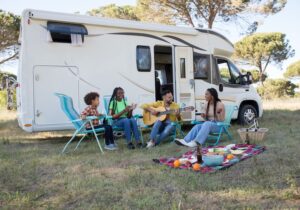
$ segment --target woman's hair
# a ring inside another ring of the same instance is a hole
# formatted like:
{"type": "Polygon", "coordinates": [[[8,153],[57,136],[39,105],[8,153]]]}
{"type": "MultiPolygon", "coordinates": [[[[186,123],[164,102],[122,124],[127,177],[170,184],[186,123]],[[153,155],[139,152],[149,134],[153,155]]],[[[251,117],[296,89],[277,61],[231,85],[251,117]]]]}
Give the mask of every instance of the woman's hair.
{"type": "MultiPolygon", "coordinates": [[[[221,100],[219,99],[217,90],[214,88],[208,88],[207,90],[212,96],[214,100],[214,118],[216,118],[216,108],[217,102],[221,102],[221,100]]],[[[208,101],[206,112],[206,116],[208,116],[208,113],[210,104],[208,101]]]]}
{"type": "Polygon", "coordinates": [[[87,94],[86,94],[84,98],[84,100],[87,105],[91,105],[92,101],[93,100],[94,100],[98,97],[99,99],[99,94],[96,92],[91,92],[87,94]]]}
{"type": "MultiPolygon", "coordinates": [[[[109,108],[111,103],[113,103],[113,107],[112,109],[114,113],[117,104],[116,101],[117,92],[120,90],[123,90],[123,88],[119,87],[115,87],[117,88],[114,88],[112,95],[109,102],[108,107],[109,108]]],[[[125,100],[123,100],[125,105],[126,107],[126,103],[125,100]]]]}

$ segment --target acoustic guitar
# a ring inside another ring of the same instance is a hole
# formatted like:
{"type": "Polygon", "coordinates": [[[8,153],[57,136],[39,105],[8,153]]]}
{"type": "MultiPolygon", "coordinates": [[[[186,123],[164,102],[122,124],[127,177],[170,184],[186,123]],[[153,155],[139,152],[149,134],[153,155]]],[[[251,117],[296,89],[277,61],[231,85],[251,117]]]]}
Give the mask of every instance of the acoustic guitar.
{"type": "MultiPolygon", "coordinates": [[[[166,110],[166,108],[164,107],[156,107],[158,108],[150,107],[154,110],[158,112],[158,114],[156,115],[152,115],[150,111],[144,110],[143,115],[143,120],[144,124],[149,126],[154,124],[157,120],[162,121],[164,121],[166,119],[168,114],[175,113],[175,110],[166,110]]],[[[179,109],[179,112],[186,111],[193,111],[194,109],[193,105],[188,107],[182,108],[179,109]]]]}

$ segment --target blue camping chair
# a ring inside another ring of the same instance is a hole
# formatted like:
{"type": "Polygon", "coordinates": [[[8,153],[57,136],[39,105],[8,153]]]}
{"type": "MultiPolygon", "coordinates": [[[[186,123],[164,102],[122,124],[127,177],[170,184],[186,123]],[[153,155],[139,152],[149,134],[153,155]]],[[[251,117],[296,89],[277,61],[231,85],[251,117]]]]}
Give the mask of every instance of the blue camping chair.
{"type": "MultiPolygon", "coordinates": [[[[210,133],[206,142],[206,144],[213,146],[216,146],[219,142],[223,134],[226,134],[229,140],[233,140],[232,136],[228,129],[231,125],[231,119],[234,111],[237,110],[237,106],[229,105],[225,105],[225,120],[222,122],[217,122],[217,125],[220,126],[220,131],[216,133],[210,133]]],[[[201,124],[205,122],[201,121],[198,121],[194,120],[196,121],[192,121],[192,124],[201,124]]]]}
{"type": "Polygon", "coordinates": [[[63,154],[69,145],[75,138],[78,134],[82,134],[83,135],[77,144],[75,149],[74,150],[74,151],[78,148],[80,144],[88,134],[92,134],[95,136],[99,149],[103,154],[103,150],[99,141],[97,134],[103,134],[105,130],[103,129],[105,128],[100,128],[94,129],[93,125],[92,120],[99,118],[104,118],[103,116],[99,117],[93,116],[88,116],[86,120],[84,120],[80,119],[80,116],[74,108],[73,106],[73,102],[72,98],[66,95],[58,93],[54,93],[59,99],[62,111],[63,111],[68,118],[72,123],[75,129],[76,129],[73,135],[69,141],[67,142],[62,151],[63,154]],[[87,130],[84,126],[88,123],[90,123],[92,129],[91,130],[87,130]]]}

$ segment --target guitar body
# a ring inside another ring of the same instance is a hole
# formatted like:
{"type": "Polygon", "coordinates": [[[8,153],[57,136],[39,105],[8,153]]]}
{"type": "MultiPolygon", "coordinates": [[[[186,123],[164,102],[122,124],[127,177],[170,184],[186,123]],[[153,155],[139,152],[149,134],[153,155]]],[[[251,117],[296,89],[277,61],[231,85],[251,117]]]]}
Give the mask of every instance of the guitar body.
{"type": "MultiPolygon", "coordinates": [[[[174,113],[175,110],[166,110],[166,108],[164,107],[157,107],[159,108],[150,107],[154,110],[158,112],[158,115],[156,116],[151,114],[151,112],[144,110],[143,116],[143,120],[144,124],[149,126],[154,124],[157,120],[162,121],[163,121],[167,118],[167,114],[174,113]]],[[[184,111],[193,111],[194,109],[194,107],[192,106],[189,107],[181,108],[178,110],[179,112],[184,111]]]]}
{"type": "MultiPolygon", "coordinates": [[[[144,124],[149,126],[154,124],[157,120],[162,121],[164,121],[166,119],[167,115],[156,116],[151,114],[149,111],[144,110],[143,116],[143,120],[144,124]]],[[[167,110],[163,107],[160,107],[156,108],[151,108],[158,112],[163,112],[167,110]]]]}

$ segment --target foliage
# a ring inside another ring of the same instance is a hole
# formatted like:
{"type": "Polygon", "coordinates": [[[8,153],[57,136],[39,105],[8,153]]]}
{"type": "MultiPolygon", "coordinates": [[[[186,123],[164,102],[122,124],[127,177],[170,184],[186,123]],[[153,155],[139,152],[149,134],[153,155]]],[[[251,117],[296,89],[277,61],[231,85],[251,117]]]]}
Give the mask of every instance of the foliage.
{"type": "Polygon", "coordinates": [[[241,25],[246,22],[248,27],[248,33],[251,33],[255,31],[258,25],[258,19],[255,19],[255,17],[265,17],[269,15],[274,14],[282,10],[286,4],[286,0],[273,1],[265,0],[213,0],[215,1],[207,0],[154,0],[150,2],[160,5],[159,9],[160,8],[167,8],[172,11],[174,16],[178,18],[180,21],[190,25],[194,27],[202,27],[204,25],[211,29],[216,21],[220,22],[239,21],[237,25],[241,25]],[[254,21],[250,21],[251,18],[254,21]]]}
{"type": "Polygon", "coordinates": [[[270,99],[288,97],[294,97],[295,95],[295,88],[299,87],[298,86],[287,80],[281,79],[269,79],[265,81],[264,86],[261,86],[257,88],[258,93],[264,98],[266,99],[270,99]]]}
{"type": "Polygon", "coordinates": [[[289,40],[286,39],[286,35],[281,33],[259,33],[248,36],[243,39],[235,44],[235,50],[234,57],[246,60],[252,65],[258,68],[260,75],[260,81],[262,81],[262,75],[265,74],[267,68],[270,63],[280,65],[282,61],[290,57],[294,56],[294,51],[289,44],[289,40]]]}
{"type": "Polygon", "coordinates": [[[16,75],[13,74],[8,72],[4,72],[0,70],[0,90],[3,89],[7,88],[6,87],[6,81],[5,77],[11,77],[15,79],[15,80],[17,79],[16,75]]]}
{"type": "Polygon", "coordinates": [[[288,78],[291,77],[296,77],[300,76],[300,60],[296,62],[295,62],[288,66],[286,72],[285,71],[284,76],[288,78]]]}
{"type": "Polygon", "coordinates": [[[0,64],[1,64],[9,60],[17,58],[18,52],[18,46],[17,46],[19,34],[20,22],[20,17],[11,13],[0,10],[0,60],[0,64]]]}
{"type": "Polygon", "coordinates": [[[169,13],[166,9],[162,8],[159,10],[157,10],[157,5],[153,3],[150,4],[151,0],[138,0],[137,2],[137,6],[132,6],[128,5],[122,6],[118,6],[115,4],[111,4],[95,9],[90,10],[92,11],[88,11],[88,14],[94,16],[123,19],[139,21],[148,22],[152,22],[168,24],[174,24],[174,22],[171,17],[170,15],[161,15],[162,13],[167,14],[169,13]]]}

